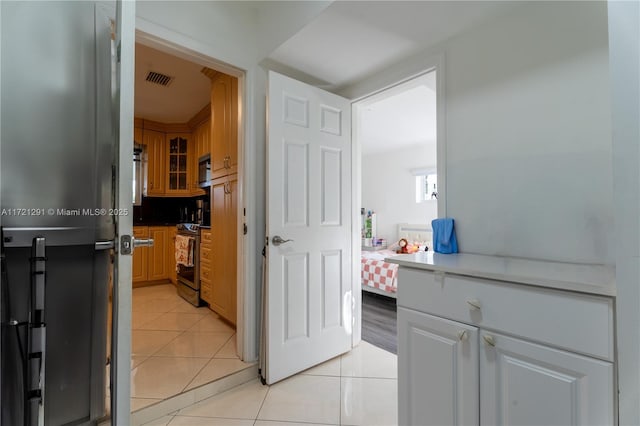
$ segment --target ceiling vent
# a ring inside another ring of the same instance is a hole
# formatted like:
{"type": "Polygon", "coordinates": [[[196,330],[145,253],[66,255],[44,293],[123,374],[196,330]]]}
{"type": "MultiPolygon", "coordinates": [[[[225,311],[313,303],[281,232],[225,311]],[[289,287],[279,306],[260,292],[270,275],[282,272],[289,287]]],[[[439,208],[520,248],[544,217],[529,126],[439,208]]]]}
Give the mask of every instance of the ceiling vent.
{"type": "Polygon", "coordinates": [[[163,86],[168,86],[172,81],[173,79],[174,78],[163,74],[151,71],[149,71],[147,75],[145,80],[148,82],[156,84],[163,86]]]}

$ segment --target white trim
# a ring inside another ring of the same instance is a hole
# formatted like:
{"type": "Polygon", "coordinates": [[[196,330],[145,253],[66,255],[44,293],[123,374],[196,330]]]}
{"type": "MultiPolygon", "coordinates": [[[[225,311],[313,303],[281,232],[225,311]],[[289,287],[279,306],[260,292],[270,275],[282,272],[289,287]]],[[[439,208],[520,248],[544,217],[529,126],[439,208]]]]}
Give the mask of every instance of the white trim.
{"type": "MultiPolygon", "coordinates": [[[[131,136],[134,130],[134,113],[135,17],[136,2],[118,1],[116,5],[116,43],[120,43],[120,60],[118,80],[118,126],[117,135],[118,141],[117,194],[116,207],[132,208],[132,167],[120,167],[120,165],[130,165],[133,152],[133,142],[131,136]]],[[[113,360],[111,373],[114,395],[111,395],[111,424],[116,425],[128,425],[130,421],[130,361],[131,355],[132,261],[132,255],[123,255],[118,249],[116,269],[114,273],[114,294],[112,325],[112,351],[113,360]]],[[[126,215],[118,218],[116,241],[123,235],[132,235],[133,215],[126,215]]]]}
{"type": "Polygon", "coordinates": [[[380,87],[364,95],[352,100],[352,167],[353,181],[352,196],[354,203],[352,222],[353,229],[352,236],[352,253],[353,261],[358,267],[353,267],[353,274],[352,285],[354,297],[354,324],[352,342],[354,348],[361,340],[362,303],[361,294],[361,282],[359,262],[361,257],[360,213],[359,208],[362,204],[362,144],[358,137],[358,109],[369,103],[378,95],[389,90],[396,90],[400,86],[405,86],[413,80],[433,71],[436,72],[437,141],[438,208],[438,217],[446,217],[446,134],[445,129],[446,121],[445,116],[446,112],[445,95],[445,57],[443,53],[427,58],[421,71],[396,81],[390,84],[384,84],[380,87]]]}
{"type": "Polygon", "coordinates": [[[352,183],[352,265],[352,333],[352,347],[358,346],[361,340],[362,312],[362,296],[361,292],[362,286],[360,258],[361,260],[361,216],[360,211],[362,204],[362,179],[361,175],[362,163],[362,147],[358,137],[358,109],[362,106],[352,101],[351,121],[352,165],[351,169],[352,183]]]}
{"type": "Polygon", "coordinates": [[[615,303],[616,321],[616,345],[617,367],[615,387],[616,407],[616,425],[635,425],[640,424],[640,347],[640,289],[638,285],[640,278],[640,208],[638,200],[640,189],[639,151],[640,126],[637,121],[640,111],[640,88],[638,82],[640,67],[640,43],[637,35],[640,30],[640,7],[638,2],[607,1],[609,70],[611,93],[612,141],[615,239],[616,285],[617,295],[615,303]]]}

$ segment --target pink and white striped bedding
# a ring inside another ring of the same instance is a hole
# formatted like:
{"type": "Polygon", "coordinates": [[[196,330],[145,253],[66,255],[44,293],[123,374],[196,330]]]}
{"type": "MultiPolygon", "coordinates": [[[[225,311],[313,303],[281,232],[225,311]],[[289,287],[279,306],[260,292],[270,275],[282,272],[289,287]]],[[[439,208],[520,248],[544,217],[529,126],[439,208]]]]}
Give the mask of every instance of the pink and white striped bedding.
{"type": "Polygon", "coordinates": [[[362,251],[361,264],[361,272],[362,284],[368,286],[390,293],[396,293],[397,289],[397,275],[398,265],[384,262],[384,259],[396,255],[395,251],[387,250],[381,250],[377,251],[362,251]]]}

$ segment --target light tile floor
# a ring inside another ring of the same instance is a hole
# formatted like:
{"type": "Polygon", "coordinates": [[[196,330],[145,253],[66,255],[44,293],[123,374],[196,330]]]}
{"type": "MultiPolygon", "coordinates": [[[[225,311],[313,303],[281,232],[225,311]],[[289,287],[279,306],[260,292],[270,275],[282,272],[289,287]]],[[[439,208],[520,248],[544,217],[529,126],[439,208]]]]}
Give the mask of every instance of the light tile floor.
{"type": "Polygon", "coordinates": [[[199,402],[147,424],[155,426],[177,426],[181,425],[214,426],[302,426],[325,425],[397,425],[397,356],[364,342],[358,346],[346,354],[271,386],[263,386],[258,379],[199,402]]]}
{"type": "Polygon", "coordinates": [[[236,353],[235,329],[223,321],[212,311],[206,307],[196,308],[177,295],[175,286],[167,284],[133,289],[132,325],[131,394],[131,409],[134,411],[199,386],[244,369],[252,365],[241,361],[236,353]]]}

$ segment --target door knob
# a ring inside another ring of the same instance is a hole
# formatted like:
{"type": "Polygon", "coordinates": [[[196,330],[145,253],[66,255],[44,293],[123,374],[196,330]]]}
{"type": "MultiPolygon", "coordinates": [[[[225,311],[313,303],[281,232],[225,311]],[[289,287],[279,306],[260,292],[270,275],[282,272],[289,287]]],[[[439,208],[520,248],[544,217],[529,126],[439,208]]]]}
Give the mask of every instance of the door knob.
{"type": "Polygon", "coordinates": [[[148,238],[150,239],[141,239],[133,238],[133,247],[150,247],[154,246],[154,239],[148,238]]]}
{"type": "Polygon", "coordinates": [[[272,238],[272,243],[274,246],[278,246],[287,242],[294,241],[290,239],[283,240],[280,236],[277,235],[272,238]]]}

